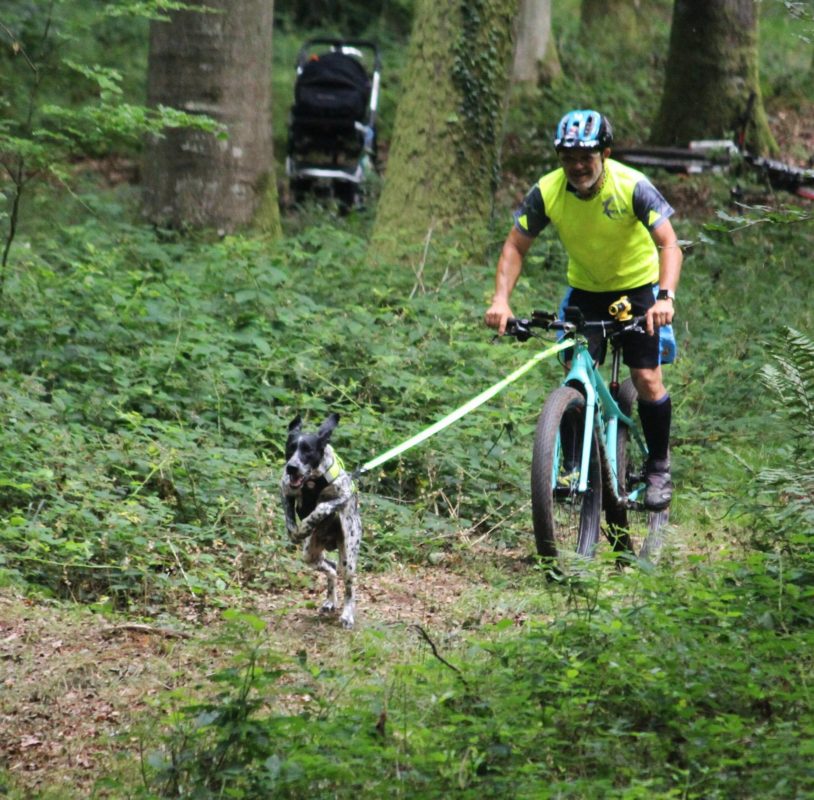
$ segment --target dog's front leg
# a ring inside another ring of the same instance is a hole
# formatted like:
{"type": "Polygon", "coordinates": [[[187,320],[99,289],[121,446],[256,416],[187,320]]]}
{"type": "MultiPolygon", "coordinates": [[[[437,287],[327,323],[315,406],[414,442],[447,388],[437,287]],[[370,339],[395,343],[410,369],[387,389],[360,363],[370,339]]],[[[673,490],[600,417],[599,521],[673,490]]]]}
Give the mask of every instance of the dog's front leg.
{"type": "Polygon", "coordinates": [[[285,481],[281,487],[281,496],[284,513],[286,530],[291,540],[296,543],[302,541],[307,535],[300,535],[295,512],[296,496],[288,493],[285,481]]]}
{"type": "Polygon", "coordinates": [[[340,509],[346,504],[348,498],[344,495],[337,498],[323,501],[318,503],[311,513],[304,519],[300,523],[298,530],[298,536],[304,538],[312,533],[318,525],[340,509]]]}
{"type": "Polygon", "coordinates": [[[336,564],[325,557],[323,547],[316,541],[316,537],[312,536],[307,542],[304,548],[304,561],[317,570],[326,574],[327,580],[327,597],[320,609],[321,614],[333,613],[337,606],[336,580],[337,576],[336,564]]]}

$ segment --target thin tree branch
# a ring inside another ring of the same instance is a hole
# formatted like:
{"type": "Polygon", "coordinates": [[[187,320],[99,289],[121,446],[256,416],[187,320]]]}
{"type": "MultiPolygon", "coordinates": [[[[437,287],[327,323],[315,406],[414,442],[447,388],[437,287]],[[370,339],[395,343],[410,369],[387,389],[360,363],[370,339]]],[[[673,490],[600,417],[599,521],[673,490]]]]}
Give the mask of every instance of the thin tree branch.
{"type": "MultiPolygon", "coordinates": [[[[11,30],[4,24],[0,21],[0,31],[4,32],[10,41],[12,49],[15,54],[20,54],[34,73],[38,73],[38,69],[28,55],[26,51],[22,46],[17,38],[11,30]]],[[[49,21],[50,19],[50,11],[49,13],[49,21]]]]}
{"type": "Polygon", "coordinates": [[[441,656],[435,644],[428,634],[422,626],[414,623],[409,626],[417,631],[429,646],[435,658],[447,667],[456,673],[461,681],[468,690],[470,688],[460,669],[449,662],[441,656]]]}

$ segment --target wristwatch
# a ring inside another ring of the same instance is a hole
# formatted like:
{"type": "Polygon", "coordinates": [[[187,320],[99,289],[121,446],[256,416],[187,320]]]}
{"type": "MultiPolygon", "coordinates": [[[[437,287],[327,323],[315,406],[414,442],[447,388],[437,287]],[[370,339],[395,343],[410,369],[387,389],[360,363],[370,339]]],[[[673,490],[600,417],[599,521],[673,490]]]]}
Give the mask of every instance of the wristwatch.
{"type": "Polygon", "coordinates": [[[660,289],[657,294],[656,297],[657,300],[662,300],[669,299],[674,302],[676,296],[674,291],[665,289],[660,289]]]}

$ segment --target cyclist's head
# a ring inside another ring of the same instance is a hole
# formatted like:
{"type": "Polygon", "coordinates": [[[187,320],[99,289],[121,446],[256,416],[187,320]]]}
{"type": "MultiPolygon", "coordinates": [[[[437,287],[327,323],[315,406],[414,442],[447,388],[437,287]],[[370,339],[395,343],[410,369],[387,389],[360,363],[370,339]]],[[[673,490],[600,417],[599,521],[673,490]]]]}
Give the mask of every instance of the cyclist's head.
{"type": "Polygon", "coordinates": [[[595,110],[573,110],[564,115],[557,125],[554,140],[555,149],[559,152],[565,150],[592,151],[601,151],[612,146],[613,142],[613,134],[609,119],[595,110]]]}

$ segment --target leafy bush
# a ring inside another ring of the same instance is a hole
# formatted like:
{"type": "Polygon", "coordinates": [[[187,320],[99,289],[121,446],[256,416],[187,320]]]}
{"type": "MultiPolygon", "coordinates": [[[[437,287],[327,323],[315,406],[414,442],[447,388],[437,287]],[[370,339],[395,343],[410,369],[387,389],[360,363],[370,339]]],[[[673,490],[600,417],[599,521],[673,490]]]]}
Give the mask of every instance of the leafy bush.
{"type": "Polygon", "coordinates": [[[243,629],[253,628],[238,663],[216,674],[200,698],[175,697],[163,745],[149,757],[148,788],[158,796],[189,798],[221,793],[233,797],[381,797],[384,791],[398,796],[583,798],[657,798],[802,797],[814,789],[814,774],[808,765],[814,736],[814,719],[804,680],[797,680],[810,663],[811,598],[789,592],[778,573],[765,572],[757,562],[716,573],[697,563],[691,583],[666,571],[650,577],[637,572],[618,578],[611,592],[600,567],[577,583],[548,589],[556,608],[565,599],[554,621],[533,621],[520,629],[508,617],[450,649],[438,646],[423,632],[436,658],[396,665],[369,678],[369,668],[378,663],[379,634],[374,629],[355,643],[355,661],[338,670],[279,658],[264,639],[262,620],[242,619],[243,629]]]}
{"type": "Polygon", "coordinates": [[[814,564],[814,341],[793,328],[786,327],[768,344],[772,362],[764,367],[761,378],[774,399],[779,414],[798,435],[788,440],[780,450],[780,463],[775,466],[764,466],[756,470],[754,497],[758,502],[755,540],[805,560],[809,565],[814,564]]]}
{"type": "MultiPolygon", "coordinates": [[[[98,216],[51,226],[30,250],[23,245],[8,280],[3,332],[0,490],[5,579],[30,582],[49,591],[84,599],[113,595],[120,604],[148,601],[180,591],[200,596],[288,580],[290,557],[276,513],[276,485],[286,425],[298,410],[315,423],[333,408],[343,415],[335,444],[352,469],[428,426],[524,362],[533,351],[519,344],[491,345],[480,318],[492,277],[492,265],[461,264],[457,250],[439,245],[422,266],[372,275],[365,265],[366,232],[357,219],[307,228],[278,244],[239,235],[216,241],[174,239],[118,221],[114,205],[98,216]]],[[[770,395],[756,393],[750,377],[766,360],[761,340],[791,296],[806,286],[807,227],[775,225],[699,233],[684,273],[679,322],[680,359],[667,378],[680,403],[675,428],[676,476],[684,485],[678,514],[715,524],[705,509],[728,495],[742,468],[731,452],[762,456],[768,465],[782,462],[772,447],[787,434],[770,395]],[[749,315],[732,315],[729,298],[739,292],[762,299],[749,315]],[[757,454],[752,429],[766,431],[757,454]]],[[[365,525],[365,564],[382,568],[395,557],[421,561],[437,550],[453,550],[474,531],[499,544],[530,544],[527,498],[529,447],[537,410],[560,374],[555,365],[545,364],[478,411],[360,481],[365,525]]],[[[518,312],[557,304],[562,277],[557,252],[543,243],[519,282],[515,303],[518,312]]],[[[811,303],[797,304],[798,325],[810,328],[811,303]]],[[[43,207],[43,218],[54,219],[53,208],[43,207]]]]}
{"type": "MultiPolygon", "coordinates": [[[[229,237],[216,243],[156,241],[153,233],[126,224],[92,218],[54,230],[9,276],[3,332],[3,411],[0,502],[4,520],[6,575],[81,599],[113,594],[122,603],[168,591],[220,591],[256,580],[271,581],[284,547],[274,523],[256,509],[258,491],[273,513],[285,426],[299,409],[315,422],[332,407],[344,415],[336,443],[348,466],[356,466],[418,431],[484,388],[483,375],[501,376],[485,333],[471,309],[480,305],[482,272],[454,273],[456,285],[410,297],[416,278],[406,274],[372,285],[364,270],[364,239],[340,227],[309,230],[276,246],[260,239],[229,237]],[[364,285],[366,297],[353,301],[364,285]]],[[[439,448],[413,450],[389,468],[363,479],[363,490],[375,492],[365,512],[369,563],[387,563],[390,554],[422,559],[422,543],[440,535],[443,545],[454,545],[456,529],[496,522],[494,515],[526,482],[524,463],[516,463],[503,429],[513,418],[511,394],[487,411],[495,430],[484,448],[478,420],[468,420],[439,448]]],[[[533,422],[533,409],[526,408],[512,426],[526,440],[533,422]]],[[[508,348],[501,353],[520,363],[529,353],[508,348]]],[[[437,279],[428,266],[426,281],[437,279]]]]}

